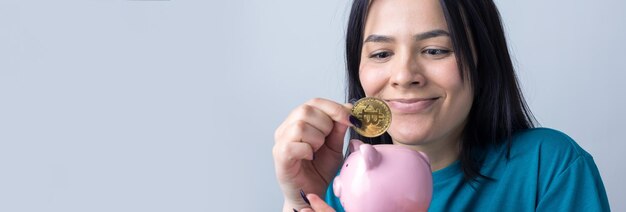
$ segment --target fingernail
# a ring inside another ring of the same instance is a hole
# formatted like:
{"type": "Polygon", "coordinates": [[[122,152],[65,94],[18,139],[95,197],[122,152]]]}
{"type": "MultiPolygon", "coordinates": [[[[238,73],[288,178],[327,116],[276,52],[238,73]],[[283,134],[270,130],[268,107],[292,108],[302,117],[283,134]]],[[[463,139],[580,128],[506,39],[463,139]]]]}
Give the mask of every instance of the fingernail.
{"type": "Polygon", "coordinates": [[[294,207],[293,210],[294,212],[298,212],[294,207]]]}
{"type": "Polygon", "coordinates": [[[309,205],[311,205],[310,202],[306,196],[306,195],[302,189],[300,189],[300,194],[304,201],[309,205]]]}
{"type": "Polygon", "coordinates": [[[357,127],[357,128],[361,128],[362,126],[362,122],[358,119],[352,115],[351,116],[350,114],[349,119],[352,124],[353,125],[357,127]]]}

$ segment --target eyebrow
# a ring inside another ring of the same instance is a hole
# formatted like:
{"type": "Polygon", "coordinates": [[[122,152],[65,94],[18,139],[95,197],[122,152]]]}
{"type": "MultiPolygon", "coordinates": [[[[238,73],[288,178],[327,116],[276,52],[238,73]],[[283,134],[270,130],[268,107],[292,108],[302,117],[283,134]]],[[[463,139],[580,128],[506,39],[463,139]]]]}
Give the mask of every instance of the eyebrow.
{"type": "MultiPolygon", "coordinates": [[[[439,29],[435,30],[429,31],[415,35],[414,38],[415,41],[419,41],[436,37],[443,36],[449,36],[449,33],[444,30],[439,29]]],[[[375,42],[390,43],[395,41],[395,39],[389,36],[372,34],[367,37],[364,41],[364,43],[369,42],[375,42]]]]}

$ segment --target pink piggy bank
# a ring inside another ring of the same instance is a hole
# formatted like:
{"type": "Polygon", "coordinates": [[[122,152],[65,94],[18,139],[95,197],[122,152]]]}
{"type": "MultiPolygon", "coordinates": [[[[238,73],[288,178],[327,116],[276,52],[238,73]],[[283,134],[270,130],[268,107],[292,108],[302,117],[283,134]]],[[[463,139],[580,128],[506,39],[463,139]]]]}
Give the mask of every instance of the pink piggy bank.
{"type": "Polygon", "coordinates": [[[339,198],[342,205],[347,212],[354,211],[359,212],[374,211],[372,212],[393,211],[427,211],[432,197],[432,174],[428,157],[423,153],[404,147],[396,145],[369,145],[357,140],[350,140],[351,153],[345,161],[339,175],[335,179],[333,185],[334,194],[339,198]]]}

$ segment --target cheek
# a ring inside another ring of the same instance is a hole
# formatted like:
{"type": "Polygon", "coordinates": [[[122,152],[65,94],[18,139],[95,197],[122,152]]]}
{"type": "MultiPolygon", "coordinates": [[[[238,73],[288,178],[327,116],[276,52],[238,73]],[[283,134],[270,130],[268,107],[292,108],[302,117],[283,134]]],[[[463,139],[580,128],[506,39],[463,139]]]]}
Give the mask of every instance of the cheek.
{"type": "Polygon", "coordinates": [[[463,78],[462,80],[461,77],[458,73],[454,75],[449,77],[446,82],[449,89],[456,98],[458,101],[462,101],[464,103],[468,101],[472,97],[471,84],[467,79],[467,77],[463,78]]]}
{"type": "Polygon", "coordinates": [[[438,86],[445,90],[447,100],[443,106],[447,112],[453,117],[460,116],[465,116],[471,107],[473,100],[473,94],[471,84],[468,80],[468,76],[462,78],[455,60],[450,60],[438,67],[438,71],[432,73],[434,74],[431,79],[436,79],[438,86]]]}
{"type": "Polygon", "coordinates": [[[471,86],[471,82],[467,81],[467,77],[462,80],[460,75],[457,71],[455,74],[451,74],[442,79],[442,83],[446,88],[448,97],[450,98],[450,102],[448,102],[447,107],[449,108],[449,112],[455,116],[463,117],[465,118],[471,107],[473,100],[473,94],[471,86]]]}
{"type": "Polygon", "coordinates": [[[438,67],[438,70],[433,72],[434,74],[431,79],[436,79],[437,83],[441,87],[447,91],[448,95],[460,96],[458,95],[466,95],[470,88],[470,84],[467,80],[469,78],[465,77],[464,79],[461,78],[461,74],[458,68],[457,64],[455,60],[450,59],[445,63],[438,67]],[[466,80],[464,83],[463,80],[466,80]]]}
{"type": "Polygon", "coordinates": [[[384,74],[384,70],[379,69],[371,67],[361,67],[359,74],[359,79],[362,86],[367,96],[375,96],[383,90],[385,83],[387,77],[384,74]]]}

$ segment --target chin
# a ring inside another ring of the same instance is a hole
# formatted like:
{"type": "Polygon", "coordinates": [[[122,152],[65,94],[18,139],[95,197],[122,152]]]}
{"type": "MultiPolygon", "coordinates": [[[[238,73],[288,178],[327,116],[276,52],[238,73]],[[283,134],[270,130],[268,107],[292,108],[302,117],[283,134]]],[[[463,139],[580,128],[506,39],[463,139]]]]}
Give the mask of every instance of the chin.
{"type": "Polygon", "coordinates": [[[418,145],[427,143],[428,137],[428,136],[425,129],[424,131],[424,128],[420,129],[416,127],[411,127],[413,128],[395,129],[391,129],[391,128],[387,131],[394,141],[397,142],[408,145],[418,145]]]}
{"type": "Polygon", "coordinates": [[[417,145],[426,143],[429,137],[430,128],[429,122],[422,122],[414,120],[396,120],[396,122],[391,122],[391,125],[387,131],[393,140],[400,143],[410,145],[417,145]]]}

